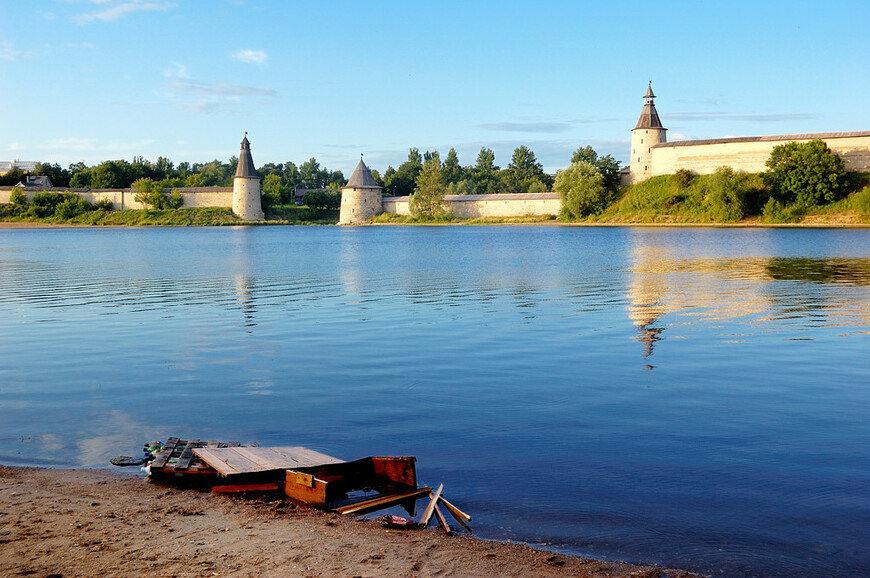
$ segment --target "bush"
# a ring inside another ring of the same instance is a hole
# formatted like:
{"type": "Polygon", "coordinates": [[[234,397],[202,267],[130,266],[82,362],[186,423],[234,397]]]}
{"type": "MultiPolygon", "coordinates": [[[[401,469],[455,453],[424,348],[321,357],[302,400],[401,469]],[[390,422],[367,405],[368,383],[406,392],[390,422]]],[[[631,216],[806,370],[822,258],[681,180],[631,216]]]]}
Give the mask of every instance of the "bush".
{"type": "Polygon", "coordinates": [[[790,207],[784,206],[777,200],[771,197],[764,206],[762,213],[763,220],[768,223],[790,223],[799,221],[803,215],[802,210],[798,207],[790,207]]]}
{"type": "Polygon", "coordinates": [[[303,196],[303,204],[311,208],[318,210],[331,210],[339,209],[341,196],[340,191],[332,190],[311,190],[305,192],[303,196]]]}
{"type": "Polygon", "coordinates": [[[32,207],[37,207],[50,209],[52,213],[57,206],[68,198],[76,196],[70,193],[46,192],[35,193],[31,201],[32,207]]]}
{"type": "Polygon", "coordinates": [[[69,220],[92,209],[92,205],[88,202],[76,196],[70,196],[57,205],[54,211],[54,216],[62,220],[69,220]]]}
{"type": "Polygon", "coordinates": [[[164,206],[163,208],[172,209],[178,209],[182,207],[183,203],[183,197],[181,193],[176,190],[172,190],[169,196],[165,197],[164,206]]]}
{"type": "Polygon", "coordinates": [[[678,191],[683,191],[687,189],[691,184],[696,174],[687,169],[679,169],[674,173],[673,178],[677,187],[678,191]]]}
{"type": "Polygon", "coordinates": [[[113,210],[113,202],[107,198],[103,198],[96,202],[95,206],[94,204],[95,209],[108,212],[113,210]]]}
{"type": "Polygon", "coordinates": [[[15,206],[20,208],[27,206],[28,202],[27,197],[23,190],[20,188],[16,187],[11,190],[10,196],[10,203],[15,206]]]}
{"type": "Polygon", "coordinates": [[[775,147],[766,163],[770,170],[764,174],[764,182],[771,190],[772,197],[784,206],[793,205],[804,210],[820,204],[834,202],[846,194],[847,178],[843,160],[829,149],[821,138],[803,143],[792,142],[775,147]]]}
{"type": "Polygon", "coordinates": [[[870,186],[866,186],[852,196],[851,201],[852,207],[862,215],[870,215],[870,186]]]}
{"type": "Polygon", "coordinates": [[[718,168],[711,176],[708,181],[709,191],[707,202],[712,210],[714,219],[718,221],[737,221],[743,219],[746,213],[746,175],[735,171],[730,167],[724,166],[718,168]]]}
{"type": "Polygon", "coordinates": [[[574,163],[566,169],[557,172],[554,185],[554,190],[560,194],[563,215],[570,218],[579,219],[598,212],[606,207],[609,195],[604,186],[604,177],[594,165],[586,161],[579,161],[574,163]]]}

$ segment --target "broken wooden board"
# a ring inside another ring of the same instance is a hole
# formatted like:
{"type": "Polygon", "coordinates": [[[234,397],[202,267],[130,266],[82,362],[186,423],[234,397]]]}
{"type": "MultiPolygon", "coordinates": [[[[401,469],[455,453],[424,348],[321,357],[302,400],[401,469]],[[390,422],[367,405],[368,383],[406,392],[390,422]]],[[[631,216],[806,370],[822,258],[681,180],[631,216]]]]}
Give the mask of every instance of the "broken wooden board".
{"type": "Polygon", "coordinates": [[[224,442],[192,440],[187,441],[176,437],[170,437],[160,450],[156,451],[149,470],[153,477],[158,477],[171,475],[182,476],[189,474],[200,474],[217,475],[216,471],[195,455],[193,449],[212,445],[218,447],[224,447],[241,446],[238,441],[224,442]]]}
{"type": "Polygon", "coordinates": [[[421,517],[419,524],[422,527],[426,527],[429,523],[431,519],[438,501],[443,490],[443,484],[440,484],[436,491],[431,495],[430,502],[421,517]]]}
{"type": "Polygon", "coordinates": [[[217,448],[199,447],[192,450],[194,454],[223,476],[228,476],[266,472],[319,466],[324,464],[343,463],[343,460],[314,451],[307,448],[298,447],[237,447],[217,448]]]}
{"type": "Polygon", "coordinates": [[[374,456],[353,461],[319,465],[312,467],[287,469],[284,485],[285,494],[291,498],[319,508],[345,501],[352,492],[374,490],[384,495],[416,489],[417,485],[415,464],[416,457],[386,457],[374,456]]]}
{"type": "Polygon", "coordinates": [[[342,514],[362,514],[393,506],[407,500],[415,500],[425,496],[432,491],[432,487],[427,487],[396,494],[383,495],[332,509],[332,510],[342,514]]]}

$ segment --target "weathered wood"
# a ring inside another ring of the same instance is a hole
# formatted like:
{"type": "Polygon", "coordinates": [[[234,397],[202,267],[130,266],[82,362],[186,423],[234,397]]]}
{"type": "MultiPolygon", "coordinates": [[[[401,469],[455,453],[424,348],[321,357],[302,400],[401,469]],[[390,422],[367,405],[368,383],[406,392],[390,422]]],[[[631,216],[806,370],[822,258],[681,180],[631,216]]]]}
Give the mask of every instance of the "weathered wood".
{"type": "Polygon", "coordinates": [[[194,456],[193,450],[199,442],[199,440],[192,440],[186,444],[185,448],[175,465],[175,470],[181,470],[189,468],[190,463],[194,456]]]}
{"type": "Polygon", "coordinates": [[[428,525],[431,519],[440,496],[443,490],[443,484],[439,484],[439,486],[435,492],[431,496],[430,502],[424,511],[419,522],[422,527],[424,527],[428,525]]]}
{"type": "Polygon", "coordinates": [[[344,506],[333,508],[333,510],[345,515],[358,513],[361,514],[386,508],[410,499],[419,499],[432,491],[431,486],[401,493],[381,496],[344,506]]]}
{"type": "Polygon", "coordinates": [[[258,484],[246,484],[224,485],[217,485],[212,487],[211,492],[219,494],[228,493],[233,493],[253,491],[271,491],[278,490],[281,485],[277,483],[262,483],[258,484]]]}
{"type": "Polygon", "coordinates": [[[163,448],[156,453],[153,461],[150,467],[157,469],[164,467],[169,459],[170,459],[174,449],[180,440],[174,437],[170,437],[167,441],[163,448]]]}
{"type": "Polygon", "coordinates": [[[194,453],[206,463],[224,476],[259,472],[293,470],[302,467],[311,467],[334,463],[342,463],[342,460],[302,447],[229,447],[227,448],[195,448],[194,453]]]}
{"type": "Polygon", "coordinates": [[[450,513],[458,520],[461,518],[467,521],[471,521],[471,516],[461,510],[451,503],[442,495],[439,499],[440,502],[443,503],[450,513]]]}
{"type": "Polygon", "coordinates": [[[289,498],[300,501],[312,506],[319,507],[327,506],[327,483],[312,476],[288,470],[284,484],[284,492],[289,498]],[[299,478],[300,475],[309,477],[299,478]]]}
{"type": "Polygon", "coordinates": [[[453,510],[444,499],[442,494],[438,502],[445,504],[447,510],[455,520],[467,530],[473,536],[473,532],[471,528],[461,516],[456,513],[457,512],[462,512],[454,507],[453,506],[453,510]],[[454,513],[454,508],[456,511],[454,513]]]}
{"type": "Polygon", "coordinates": [[[444,530],[447,534],[451,534],[451,530],[448,524],[446,519],[440,509],[436,501],[434,510],[435,516],[439,524],[444,530]]]}

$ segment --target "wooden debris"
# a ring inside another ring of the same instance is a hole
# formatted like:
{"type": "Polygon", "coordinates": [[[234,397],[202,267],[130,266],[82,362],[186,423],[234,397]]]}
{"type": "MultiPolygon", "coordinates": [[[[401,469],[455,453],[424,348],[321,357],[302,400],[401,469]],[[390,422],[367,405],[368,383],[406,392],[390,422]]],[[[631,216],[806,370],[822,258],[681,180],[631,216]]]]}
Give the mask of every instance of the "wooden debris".
{"type": "Polygon", "coordinates": [[[386,508],[400,503],[406,500],[417,499],[424,496],[432,491],[432,487],[427,487],[396,494],[384,495],[347,505],[338,507],[332,509],[337,512],[345,515],[350,514],[361,514],[386,508]]]}
{"type": "Polygon", "coordinates": [[[451,534],[451,530],[437,502],[436,502],[434,510],[435,516],[439,524],[449,536],[451,534]]]}
{"type": "Polygon", "coordinates": [[[276,491],[280,489],[280,484],[276,482],[272,483],[248,484],[222,485],[216,485],[211,488],[211,492],[217,494],[246,492],[263,491],[276,491]]]}
{"type": "Polygon", "coordinates": [[[224,476],[274,471],[281,471],[306,467],[311,467],[334,463],[343,463],[343,460],[302,447],[228,447],[222,448],[202,447],[191,450],[200,458],[219,473],[224,476]]]}
{"type": "Polygon", "coordinates": [[[472,517],[461,510],[451,503],[442,495],[440,498],[440,502],[443,503],[450,513],[458,520],[461,518],[467,521],[471,521],[472,517]]]}
{"type": "Polygon", "coordinates": [[[428,525],[431,519],[440,496],[443,490],[443,484],[440,484],[434,494],[430,494],[431,497],[430,502],[424,511],[419,522],[420,526],[424,527],[428,525]]]}

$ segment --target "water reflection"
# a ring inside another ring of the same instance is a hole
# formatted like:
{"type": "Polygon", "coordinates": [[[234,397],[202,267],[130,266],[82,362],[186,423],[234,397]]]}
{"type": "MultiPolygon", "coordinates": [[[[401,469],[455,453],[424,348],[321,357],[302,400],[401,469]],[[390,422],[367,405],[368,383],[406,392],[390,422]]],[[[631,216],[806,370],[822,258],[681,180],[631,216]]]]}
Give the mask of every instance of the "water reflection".
{"type": "Polygon", "coordinates": [[[687,323],[736,322],[750,325],[753,331],[782,324],[799,324],[805,327],[832,327],[848,325],[867,325],[870,321],[870,285],[870,258],[744,257],[698,255],[687,257],[685,248],[673,245],[674,236],[637,233],[632,235],[631,264],[627,294],[629,318],[637,329],[636,340],[643,344],[642,356],[645,360],[653,354],[655,345],[664,339],[668,327],[687,323]],[[865,299],[856,299],[855,287],[867,294],[865,299]]]}

